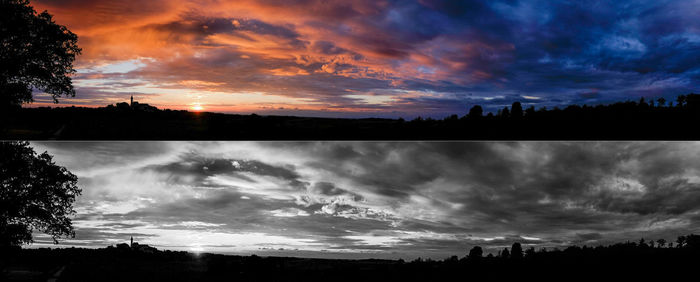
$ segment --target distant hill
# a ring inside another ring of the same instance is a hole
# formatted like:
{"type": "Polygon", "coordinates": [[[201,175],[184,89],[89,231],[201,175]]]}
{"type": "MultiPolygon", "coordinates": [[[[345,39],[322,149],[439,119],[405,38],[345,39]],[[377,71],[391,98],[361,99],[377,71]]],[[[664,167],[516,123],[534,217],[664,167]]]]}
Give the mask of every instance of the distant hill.
{"type": "Polygon", "coordinates": [[[100,249],[69,248],[65,249],[18,249],[0,250],[0,281],[45,281],[52,278],[58,281],[322,281],[518,281],[651,281],[678,281],[694,277],[700,253],[700,235],[679,236],[675,243],[661,240],[645,242],[643,238],[637,242],[628,242],[606,246],[588,247],[572,246],[562,249],[536,250],[516,242],[510,248],[505,248],[496,255],[483,256],[479,247],[474,247],[469,253],[440,260],[418,259],[408,262],[401,260],[344,260],[279,257],[237,256],[152,250],[122,246],[100,249]]]}
{"type": "Polygon", "coordinates": [[[562,108],[545,109],[523,108],[519,102],[514,103],[510,108],[506,107],[494,114],[483,115],[481,107],[475,106],[464,116],[453,115],[441,120],[417,118],[413,120],[368,118],[364,119],[320,118],[281,116],[240,115],[163,110],[143,104],[138,107],[132,107],[125,103],[99,108],[68,107],[64,108],[25,108],[3,113],[0,134],[0,139],[127,140],[300,140],[452,140],[456,139],[489,140],[606,140],[629,139],[700,139],[700,131],[692,130],[690,125],[700,123],[700,94],[679,95],[676,104],[663,102],[629,101],[606,105],[586,106],[573,105],[562,108]]]}

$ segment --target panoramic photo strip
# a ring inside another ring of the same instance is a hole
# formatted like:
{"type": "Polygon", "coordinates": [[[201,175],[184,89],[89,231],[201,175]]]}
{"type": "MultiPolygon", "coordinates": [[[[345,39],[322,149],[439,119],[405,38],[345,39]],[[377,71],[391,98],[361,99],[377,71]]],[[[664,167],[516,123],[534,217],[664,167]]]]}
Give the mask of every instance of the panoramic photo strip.
{"type": "Polygon", "coordinates": [[[682,281],[695,277],[700,249],[700,129],[700,39],[700,0],[541,1],[537,0],[0,0],[0,281],[248,281],[252,282],[377,281],[682,281]]]}
{"type": "Polygon", "coordinates": [[[367,276],[379,281],[391,273],[412,281],[425,275],[445,278],[463,273],[486,278],[496,269],[544,271],[558,264],[557,275],[580,268],[594,267],[626,276],[625,267],[637,265],[681,266],[694,262],[700,248],[700,209],[700,142],[321,142],[86,142],[1,142],[3,159],[3,244],[22,246],[8,249],[10,269],[40,272],[66,268],[65,280],[85,280],[103,270],[116,280],[145,275],[168,281],[168,269],[177,266],[178,279],[232,279],[276,281],[288,275],[299,275],[299,281],[313,281],[348,271],[347,281],[367,276]]]}
{"type": "Polygon", "coordinates": [[[492,1],[464,0],[369,1],[169,0],[142,1],[126,0],[7,0],[0,2],[3,50],[0,54],[2,124],[0,138],[18,140],[64,139],[71,140],[398,140],[503,140],[573,140],[700,139],[700,134],[682,125],[700,122],[700,25],[697,19],[700,9],[698,1],[492,1]]]}

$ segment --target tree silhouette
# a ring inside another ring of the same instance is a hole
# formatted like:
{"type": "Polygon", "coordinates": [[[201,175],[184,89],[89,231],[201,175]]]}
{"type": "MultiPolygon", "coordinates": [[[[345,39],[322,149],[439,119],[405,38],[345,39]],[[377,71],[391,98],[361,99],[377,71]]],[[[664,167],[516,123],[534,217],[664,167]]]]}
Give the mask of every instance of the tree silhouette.
{"type": "Polygon", "coordinates": [[[666,99],[662,97],[657,99],[658,105],[659,107],[663,107],[665,105],[666,99]]]}
{"type": "Polygon", "coordinates": [[[514,118],[518,119],[523,117],[523,111],[521,103],[516,101],[517,102],[512,103],[511,110],[511,117],[514,118]]]}
{"type": "Polygon", "coordinates": [[[508,259],[510,257],[510,253],[508,249],[509,248],[504,248],[504,250],[500,253],[500,257],[506,259],[508,259]]]}
{"type": "Polygon", "coordinates": [[[700,94],[689,94],[685,96],[685,107],[692,110],[698,110],[700,107],[700,94]]]}
{"type": "Polygon", "coordinates": [[[518,260],[523,258],[523,251],[520,243],[516,242],[512,244],[511,250],[511,254],[510,254],[512,259],[518,260]]]}
{"type": "Polygon", "coordinates": [[[483,113],[483,109],[481,106],[477,105],[475,105],[469,110],[468,117],[471,118],[478,118],[482,117],[483,113]]]}
{"type": "Polygon", "coordinates": [[[677,99],[677,106],[679,107],[683,107],[685,105],[686,101],[686,96],[684,95],[678,95],[676,101],[677,99]]]}
{"type": "Polygon", "coordinates": [[[525,116],[533,116],[536,112],[535,107],[533,106],[528,107],[525,111],[525,116]]]}
{"type": "Polygon", "coordinates": [[[481,259],[483,255],[483,251],[481,247],[479,246],[475,246],[469,251],[468,258],[471,259],[481,259]]]}
{"type": "Polygon", "coordinates": [[[54,102],[58,102],[57,98],[62,95],[76,95],[69,75],[75,72],[72,65],[76,55],[81,53],[81,49],[77,47],[77,36],[65,27],[54,22],[51,15],[46,11],[38,14],[29,4],[29,0],[8,0],[0,2],[0,40],[2,47],[0,51],[0,108],[18,108],[22,103],[33,102],[32,89],[37,89],[52,95],[54,102]]]}
{"type": "Polygon", "coordinates": [[[500,112],[500,114],[499,114],[501,117],[506,119],[510,117],[510,112],[508,108],[509,107],[504,107],[500,112]]]}
{"type": "Polygon", "coordinates": [[[693,249],[700,248],[700,235],[689,234],[691,235],[685,235],[685,246],[689,248],[695,248],[693,249]]]}
{"type": "Polygon", "coordinates": [[[82,192],[76,185],[77,177],[63,167],[54,164],[50,155],[46,152],[39,155],[29,146],[28,142],[0,142],[0,216],[0,247],[16,246],[32,242],[32,231],[38,230],[51,235],[55,243],[62,235],[74,236],[73,226],[69,216],[75,213],[72,207],[75,197],[82,192]]]}
{"type": "Polygon", "coordinates": [[[643,238],[642,237],[639,241],[638,245],[641,247],[647,247],[649,246],[645,243],[645,239],[643,238]]]}
{"type": "Polygon", "coordinates": [[[679,248],[683,247],[686,240],[686,237],[684,236],[679,236],[676,241],[677,245],[675,245],[679,248]]]}
{"type": "Polygon", "coordinates": [[[659,239],[655,241],[657,242],[659,248],[663,248],[666,244],[666,240],[662,238],[663,239],[659,239]]]}
{"type": "Polygon", "coordinates": [[[530,258],[535,255],[536,251],[534,247],[529,247],[531,248],[526,249],[524,253],[526,258],[530,258]]]}

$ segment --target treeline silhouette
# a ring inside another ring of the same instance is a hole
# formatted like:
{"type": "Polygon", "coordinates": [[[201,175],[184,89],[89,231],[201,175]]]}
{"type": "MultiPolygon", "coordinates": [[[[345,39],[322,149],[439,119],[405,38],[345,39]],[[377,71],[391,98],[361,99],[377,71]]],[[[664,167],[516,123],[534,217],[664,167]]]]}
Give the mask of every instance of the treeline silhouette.
{"type": "Polygon", "coordinates": [[[647,242],[643,238],[638,242],[628,242],[605,246],[572,246],[562,249],[552,249],[524,247],[518,242],[496,253],[484,256],[482,248],[475,245],[464,257],[453,256],[444,260],[416,259],[411,261],[370,259],[362,260],[322,259],[286,257],[237,256],[214,254],[195,254],[179,251],[145,251],[123,247],[99,249],[70,248],[64,249],[10,249],[3,251],[0,265],[5,279],[12,275],[12,271],[28,266],[44,274],[33,277],[38,280],[49,277],[59,269],[64,268],[58,281],[329,281],[508,281],[536,279],[542,281],[591,281],[619,279],[623,281],[640,280],[660,280],[665,281],[696,276],[696,269],[700,256],[700,235],[679,236],[675,242],[667,242],[663,239],[647,242]]]}
{"type": "Polygon", "coordinates": [[[362,119],[320,118],[285,116],[240,115],[166,110],[161,110],[151,106],[134,108],[125,103],[99,108],[68,107],[64,108],[24,108],[3,113],[0,139],[64,139],[75,140],[94,139],[101,140],[127,139],[151,140],[172,139],[197,140],[242,140],[259,139],[282,140],[378,140],[392,139],[411,140],[439,140],[462,139],[488,140],[501,139],[536,140],[560,140],[677,139],[700,139],[700,131],[692,130],[689,125],[700,121],[700,94],[679,95],[674,101],[667,101],[663,98],[652,100],[627,101],[606,105],[572,105],[562,108],[546,108],[524,107],[518,101],[493,113],[484,114],[483,108],[478,105],[472,106],[464,116],[452,115],[442,119],[423,118],[419,117],[412,120],[369,118],[362,119]]]}

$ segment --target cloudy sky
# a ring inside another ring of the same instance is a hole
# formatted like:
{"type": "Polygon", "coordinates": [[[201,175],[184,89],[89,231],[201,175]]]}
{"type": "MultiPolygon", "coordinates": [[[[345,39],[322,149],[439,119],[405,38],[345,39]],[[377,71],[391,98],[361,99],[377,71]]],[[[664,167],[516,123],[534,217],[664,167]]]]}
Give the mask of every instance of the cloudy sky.
{"type": "MultiPolygon", "coordinates": [[[[127,241],[131,235],[139,242],[154,245],[162,249],[243,254],[355,258],[399,258],[464,256],[471,247],[478,244],[492,253],[517,241],[529,246],[554,248],[572,244],[591,245],[606,244],[642,238],[674,240],[678,236],[700,231],[700,142],[304,142],[31,142],[37,152],[48,151],[59,165],[65,166],[78,176],[83,193],[76,201],[76,239],[60,241],[62,246],[102,247],[127,241]]],[[[49,246],[51,239],[36,233],[35,247],[49,246]]]]}
{"type": "MultiPolygon", "coordinates": [[[[463,114],[474,104],[484,105],[488,111],[519,101],[536,107],[569,104],[592,104],[664,96],[669,100],[680,94],[699,92],[700,72],[700,2],[659,0],[639,1],[465,1],[443,0],[395,1],[248,0],[232,1],[202,0],[121,0],[32,0],[36,10],[49,10],[58,22],[78,34],[83,53],[76,62],[76,98],[62,98],[62,105],[100,106],[127,100],[133,93],[137,100],[165,108],[214,111],[218,112],[350,117],[414,117],[418,115],[440,117],[455,113],[463,114]]],[[[35,106],[50,105],[49,97],[39,95],[35,106]]]]}

